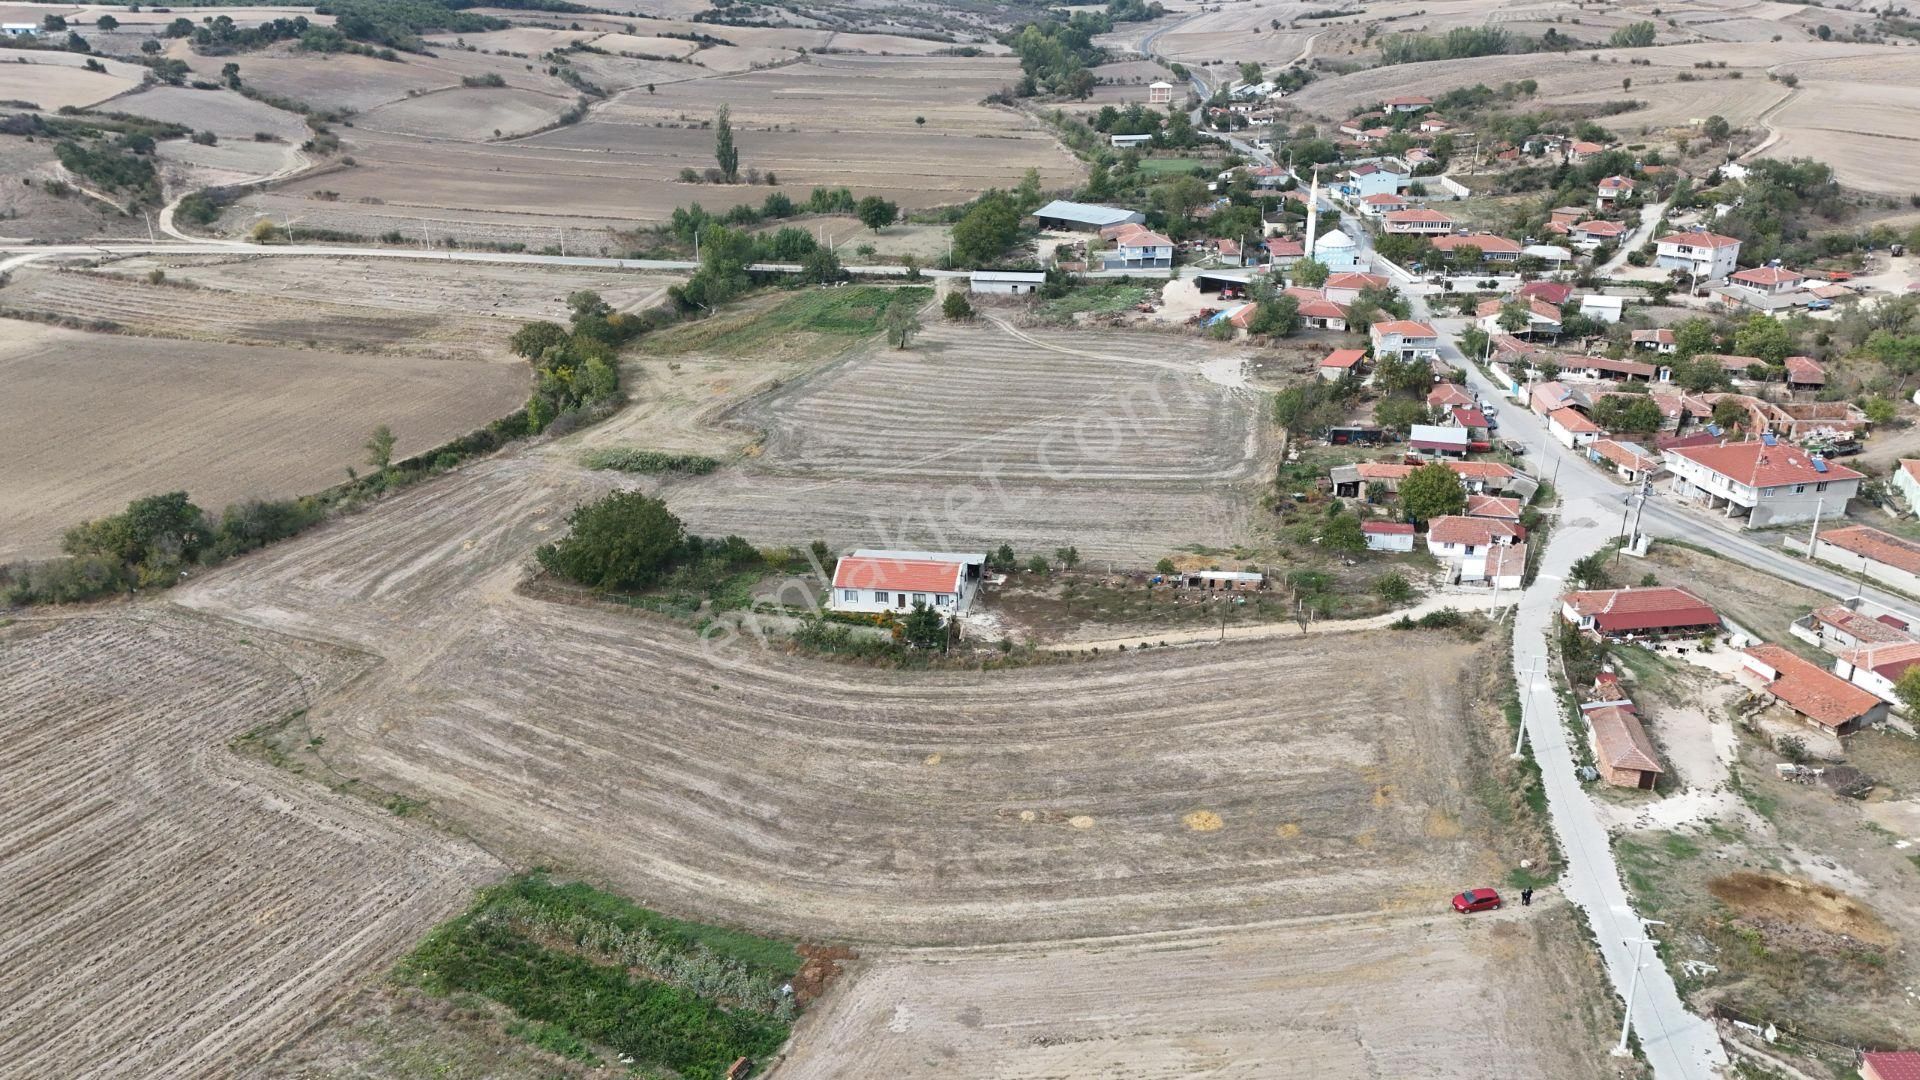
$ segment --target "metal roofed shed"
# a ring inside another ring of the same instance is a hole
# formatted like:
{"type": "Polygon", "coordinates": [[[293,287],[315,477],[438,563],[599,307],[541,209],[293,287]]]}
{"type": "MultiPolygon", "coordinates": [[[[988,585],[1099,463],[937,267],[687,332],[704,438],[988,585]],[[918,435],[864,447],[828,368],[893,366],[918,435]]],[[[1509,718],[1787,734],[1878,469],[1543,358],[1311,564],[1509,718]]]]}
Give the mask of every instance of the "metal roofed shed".
{"type": "Polygon", "coordinates": [[[1033,214],[1043,229],[1094,230],[1127,223],[1144,223],[1144,213],[1108,206],[1056,200],[1036,210],[1033,214]]]}
{"type": "Polygon", "coordinates": [[[1018,295],[1035,293],[1047,278],[1043,272],[975,270],[970,273],[969,285],[970,292],[978,294],[1011,294],[1018,295]]]}

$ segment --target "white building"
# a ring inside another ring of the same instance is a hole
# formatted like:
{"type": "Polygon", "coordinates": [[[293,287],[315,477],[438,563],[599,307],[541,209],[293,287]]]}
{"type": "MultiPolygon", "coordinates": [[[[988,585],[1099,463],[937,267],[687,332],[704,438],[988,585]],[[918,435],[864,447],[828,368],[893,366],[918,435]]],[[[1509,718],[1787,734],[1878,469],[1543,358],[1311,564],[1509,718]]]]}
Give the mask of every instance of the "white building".
{"type": "Polygon", "coordinates": [[[860,613],[909,612],[917,605],[933,608],[947,618],[965,612],[978,591],[986,558],[985,554],[878,550],[859,550],[838,560],[828,600],[829,610],[860,613]]]}
{"type": "Polygon", "coordinates": [[[1374,324],[1369,328],[1374,357],[1396,356],[1402,359],[1418,359],[1430,361],[1439,359],[1439,335],[1434,328],[1423,323],[1407,320],[1394,320],[1374,324]]]}
{"type": "Polygon", "coordinates": [[[1311,244],[1309,257],[1325,266],[1333,273],[1358,271],[1363,269],[1358,246],[1353,239],[1338,228],[1317,237],[1311,244]]]}
{"type": "Polygon", "coordinates": [[[1662,237],[1657,240],[1655,265],[1662,268],[1681,270],[1702,281],[1724,278],[1734,273],[1737,268],[1741,242],[1735,238],[1711,233],[1701,228],[1662,237]]]}
{"type": "Polygon", "coordinates": [[[1044,272],[973,270],[970,274],[970,292],[977,294],[1029,294],[1035,292],[1045,282],[1046,276],[1044,272]]]}
{"type": "Polygon", "coordinates": [[[1726,517],[1745,517],[1745,527],[1754,528],[1814,521],[1816,515],[1841,515],[1864,479],[1861,473],[1824,460],[1767,435],[1745,443],[1669,448],[1663,454],[1668,469],[1674,474],[1673,495],[1716,509],[1724,509],[1726,517]]]}
{"type": "Polygon", "coordinates": [[[1519,525],[1494,519],[1451,515],[1433,519],[1428,525],[1427,548],[1435,558],[1454,564],[1459,581],[1481,581],[1487,578],[1489,553],[1496,547],[1521,543],[1525,531],[1519,525]]]}
{"type": "Polygon", "coordinates": [[[1362,530],[1367,548],[1374,551],[1409,553],[1414,550],[1415,528],[1412,523],[1377,520],[1369,520],[1362,523],[1362,530]]]}
{"type": "Polygon", "coordinates": [[[6,23],[0,25],[0,36],[15,38],[38,36],[43,28],[37,23],[6,23]]]}
{"type": "Polygon", "coordinates": [[[1891,484],[1904,500],[1910,510],[1920,510],[1920,459],[1900,459],[1897,467],[1891,477],[1891,484]]]}
{"type": "Polygon", "coordinates": [[[1577,306],[1580,313],[1591,319],[1608,323],[1618,323],[1624,313],[1625,297],[1595,294],[1579,296],[1577,306]]]}
{"type": "Polygon", "coordinates": [[[1105,268],[1109,270],[1124,269],[1168,268],[1173,266],[1174,244],[1169,238],[1154,232],[1139,224],[1129,223],[1100,230],[1102,236],[1115,244],[1114,250],[1103,255],[1105,268]]]}
{"type": "Polygon", "coordinates": [[[1157,81],[1149,85],[1149,104],[1168,104],[1172,102],[1174,85],[1164,81],[1157,81]]]}

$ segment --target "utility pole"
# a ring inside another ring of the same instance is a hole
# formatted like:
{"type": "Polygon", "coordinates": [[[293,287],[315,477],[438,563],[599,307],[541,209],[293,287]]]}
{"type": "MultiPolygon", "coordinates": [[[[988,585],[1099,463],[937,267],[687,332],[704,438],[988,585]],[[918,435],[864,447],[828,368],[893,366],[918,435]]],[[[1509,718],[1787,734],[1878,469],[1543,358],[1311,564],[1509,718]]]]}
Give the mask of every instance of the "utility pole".
{"type": "MultiPolygon", "coordinates": [[[[1658,944],[1658,942],[1644,937],[1635,942],[1626,943],[1635,945],[1635,960],[1627,994],[1620,1037],[1618,1042],[1611,1055],[1617,1057],[1627,1057],[1632,1054],[1628,1048],[1631,1023],[1631,1013],[1637,990],[1640,972],[1644,966],[1643,959],[1644,948],[1649,943],[1658,944]]],[[[1659,920],[1642,919],[1643,925],[1667,925],[1659,920]]]]}
{"type": "Polygon", "coordinates": [[[1526,686],[1521,689],[1520,695],[1523,711],[1515,746],[1511,759],[1516,761],[1523,760],[1530,704],[1532,684],[1537,675],[1538,669],[1544,658],[1536,656],[1528,669],[1526,686]]]}
{"type": "Polygon", "coordinates": [[[1810,532],[1808,547],[1806,554],[1806,559],[1810,563],[1813,559],[1820,519],[1824,504],[1824,499],[1822,498],[1816,501],[1816,511],[1810,532]]]}

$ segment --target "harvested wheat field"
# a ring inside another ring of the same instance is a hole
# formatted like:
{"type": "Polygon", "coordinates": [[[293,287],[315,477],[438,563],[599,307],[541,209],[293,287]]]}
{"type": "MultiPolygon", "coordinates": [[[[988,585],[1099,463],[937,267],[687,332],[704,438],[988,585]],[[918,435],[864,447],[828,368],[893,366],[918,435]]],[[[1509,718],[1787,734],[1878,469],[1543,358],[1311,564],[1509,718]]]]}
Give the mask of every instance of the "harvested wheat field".
{"type": "Polygon", "coordinates": [[[905,352],[875,345],[727,416],[730,425],[764,433],[763,446],[739,467],[675,491],[676,506],[697,532],[752,534],[780,522],[780,543],[822,537],[836,545],[981,550],[1008,541],[1027,551],[1076,545],[1084,556],[1143,566],[1191,544],[1227,548],[1251,541],[1253,492],[1268,454],[1261,398],[1238,385],[1240,351],[1184,338],[1093,332],[1019,331],[984,319],[972,326],[934,325],[905,352]]]}
{"type": "Polygon", "coordinates": [[[103,62],[108,69],[102,73],[82,69],[83,57],[55,52],[37,52],[30,54],[8,54],[0,65],[0,101],[28,102],[48,113],[67,107],[85,107],[99,104],[138,87],[142,69],[137,66],[116,61],[103,62]]]}
{"type": "Polygon", "coordinates": [[[8,1022],[0,1027],[0,1076],[226,1076],[301,1032],[361,979],[385,968],[430,926],[468,903],[472,889],[499,871],[489,857],[317,783],[233,754],[227,744],[250,729],[306,708],[374,663],[375,658],[196,618],[161,606],[110,615],[19,622],[0,630],[0,727],[7,735],[0,773],[0,904],[9,914],[0,931],[0,998],[8,1001],[8,1022]]]}
{"type": "Polygon", "coordinates": [[[398,456],[419,452],[511,412],[526,397],[527,368],[509,356],[487,361],[348,354],[305,349],[237,346],[88,333],[8,320],[0,323],[0,380],[9,390],[0,400],[0,459],[9,462],[0,490],[0,560],[52,555],[62,531],[84,519],[116,511],[133,498],[182,488],[208,509],[255,496],[287,497],[319,490],[343,479],[347,467],[364,463],[362,444],[375,426],[388,423],[399,438],[398,456]]]}

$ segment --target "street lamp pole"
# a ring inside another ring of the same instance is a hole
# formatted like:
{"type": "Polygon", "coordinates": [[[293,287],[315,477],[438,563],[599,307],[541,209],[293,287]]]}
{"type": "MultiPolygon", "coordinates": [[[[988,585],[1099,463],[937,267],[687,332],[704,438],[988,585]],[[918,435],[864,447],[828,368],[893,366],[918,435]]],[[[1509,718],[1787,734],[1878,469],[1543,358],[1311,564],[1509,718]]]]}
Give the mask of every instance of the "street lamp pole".
{"type": "MultiPolygon", "coordinates": [[[[1628,1047],[1631,1024],[1631,1012],[1636,995],[1641,970],[1644,966],[1643,957],[1645,946],[1650,943],[1658,944],[1651,939],[1643,937],[1636,942],[1629,943],[1635,945],[1634,966],[1630,979],[1619,1040],[1611,1055],[1617,1057],[1628,1057],[1631,1053],[1628,1047]]],[[[1646,919],[1642,921],[1644,925],[1666,925],[1663,921],[1646,919]]]]}
{"type": "Polygon", "coordinates": [[[1522,689],[1521,698],[1523,712],[1514,750],[1510,759],[1517,761],[1523,758],[1531,696],[1532,685],[1544,657],[1535,657],[1529,666],[1526,686],[1522,689]]]}

